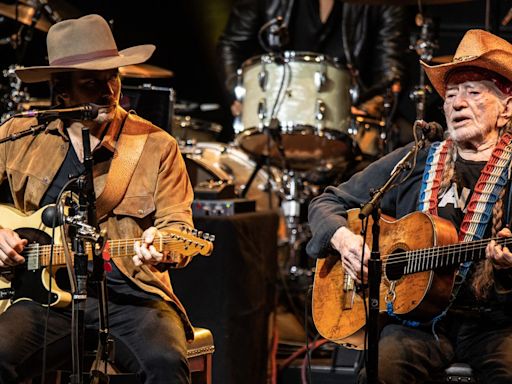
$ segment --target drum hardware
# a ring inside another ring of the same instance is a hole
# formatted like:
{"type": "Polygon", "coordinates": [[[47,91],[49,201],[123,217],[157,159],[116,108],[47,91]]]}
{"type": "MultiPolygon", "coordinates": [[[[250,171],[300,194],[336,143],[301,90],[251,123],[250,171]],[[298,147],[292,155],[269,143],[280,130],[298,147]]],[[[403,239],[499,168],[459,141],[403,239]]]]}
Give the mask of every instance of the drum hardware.
{"type": "Polygon", "coordinates": [[[326,71],[327,73],[327,67],[325,63],[322,59],[321,63],[320,70],[315,72],[314,75],[314,82],[317,92],[321,92],[327,80],[327,76],[326,71]]]}
{"type": "Polygon", "coordinates": [[[302,175],[292,170],[283,170],[282,185],[280,191],[282,212],[285,219],[288,239],[289,249],[288,259],[285,265],[285,269],[290,278],[294,279],[303,276],[312,276],[312,271],[306,267],[301,266],[300,257],[300,253],[302,246],[310,237],[309,225],[301,220],[301,207],[312,194],[307,182],[302,179],[302,175]]]}
{"type": "MultiPolygon", "coordinates": [[[[416,25],[422,29],[419,37],[414,44],[411,44],[410,49],[416,51],[422,61],[427,62],[432,62],[434,49],[438,49],[438,45],[435,42],[431,40],[432,36],[432,32],[431,31],[433,24],[432,20],[423,16],[420,11],[416,16],[416,25]]],[[[416,104],[416,120],[423,120],[424,118],[427,95],[433,91],[430,86],[426,85],[426,76],[422,67],[420,66],[419,84],[414,89],[409,96],[416,104]]]]}
{"type": "Polygon", "coordinates": [[[392,83],[388,88],[384,100],[384,112],[383,114],[384,128],[381,134],[381,138],[384,145],[384,154],[390,152],[399,146],[399,137],[400,133],[394,124],[394,120],[397,109],[399,96],[401,91],[401,86],[398,80],[392,83]]]}

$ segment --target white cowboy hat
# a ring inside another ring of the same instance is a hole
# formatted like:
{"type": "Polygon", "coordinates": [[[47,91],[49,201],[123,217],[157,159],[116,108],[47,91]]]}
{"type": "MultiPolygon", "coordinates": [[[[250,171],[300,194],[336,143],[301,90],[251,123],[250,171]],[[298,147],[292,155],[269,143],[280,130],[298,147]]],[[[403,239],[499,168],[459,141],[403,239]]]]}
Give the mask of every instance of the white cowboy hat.
{"type": "Polygon", "coordinates": [[[52,73],[80,70],[107,70],[129,65],[143,63],[151,56],[155,49],[155,45],[139,45],[118,51],[115,41],[108,23],[100,15],[92,14],[76,19],[69,19],[55,24],[48,30],[47,41],[48,56],[49,66],[42,66],[24,67],[16,69],[16,73],[23,82],[34,83],[49,80],[52,73]]]}

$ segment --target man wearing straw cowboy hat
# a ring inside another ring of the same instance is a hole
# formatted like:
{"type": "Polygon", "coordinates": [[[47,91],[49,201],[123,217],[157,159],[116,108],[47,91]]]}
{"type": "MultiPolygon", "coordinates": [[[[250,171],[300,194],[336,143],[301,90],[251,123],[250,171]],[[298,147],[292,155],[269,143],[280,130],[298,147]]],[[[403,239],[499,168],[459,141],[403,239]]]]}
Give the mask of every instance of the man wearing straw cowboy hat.
{"type": "MultiPolygon", "coordinates": [[[[94,160],[94,184],[97,198],[97,215],[100,226],[107,229],[109,239],[142,238],[143,242],[136,242],[130,257],[116,259],[111,263],[113,270],[107,274],[109,319],[111,334],[115,343],[115,364],[123,372],[136,372],[143,383],[189,383],[190,377],[186,356],[186,340],[193,338],[193,331],[183,307],[173,292],[166,269],[170,266],[183,267],[190,261],[190,257],[181,257],[173,253],[160,253],[154,246],[166,231],[175,226],[193,227],[190,205],[194,197],[184,163],[175,139],[149,122],[127,112],[119,106],[121,84],[117,67],[145,62],[156,48],[152,45],[141,45],[118,51],[107,21],[97,15],[89,15],[81,18],[58,22],[48,31],[47,42],[49,65],[18,69],[17,74],[25,83],[48,81],[61,108],[87,103],[100,105],[99,115],[95,120],[73,122],[59,119],[50,122],[44,132],[34,137],[26,137],[0,147],[0,174],[3,180],[8,180],[15,207],[25,212],[32,211],[55,201],[61,189],[71,177],[84,172],[81,130],[85,124],[89,128],[94,160]]],[[[41,355],[44,345],[47,349],[46,369],[53,369],[70,357],[70,312],[69,308],[49,310],[48,330],[45,335],[46,308],[33,301],[23,300],[12,304],[0,318],[0,383],[18,382],[41,372],[41,355]]],[[[9,229],[7,223],[0,223],[0,267],[15,266],[25,261],[20,254],[28,242],[9,229]]],[[[12,119],[1,127],[0,138],[38,124],[34,118],[12,119]]],[[[97,295],[91,291],[87,300],[86,327],[98,328],[97,295]]]]}
{"type": "MultiPolygon", "coordinates": [[[[480,383],[512,383],[512,252],[489,237],[509,237],[512,210],[510,178],[512,148],[512,44],[483,30],[470,30],[464,36],[451,63],[434,66],[422,64],[435,89],[443,97],[447,128],[446,139],[419,150],[414,168],[400,179],[397,186],[386,193],[381,203],[382,213],[399,219],[414,211],[423,211],[449,220],[455,228],[455,238],[482,246],[464,248],[467,253],[481,251],[482,260],[457,265],[457,278],[452,290],[452,298],[431,318],[416,322],[408,322],[394,312],[393,300],[386,304],[390,322],[380,331],[378,380],[383,383],[422,383],[442,372],[453,360],[469,363],[480,383]]],[[[360,236],[347,229],[346,211],[368,201],[370,191],[383,185],[397,162],[410,150],[409,146],[397,150],[376,162],[338,187],[329,187],[311,203],[309,213],[313,237],[307,248],[310,256],[322,258],[333,248],[340,253],[345,272],[358,282],[367,280],[367,268],[370,252],[360,236]]],[[[359,380],[366,381],[363,370],[359,380]]],[[[418,234],[423,230],[419,227],[413,230],[418,234]]]]}

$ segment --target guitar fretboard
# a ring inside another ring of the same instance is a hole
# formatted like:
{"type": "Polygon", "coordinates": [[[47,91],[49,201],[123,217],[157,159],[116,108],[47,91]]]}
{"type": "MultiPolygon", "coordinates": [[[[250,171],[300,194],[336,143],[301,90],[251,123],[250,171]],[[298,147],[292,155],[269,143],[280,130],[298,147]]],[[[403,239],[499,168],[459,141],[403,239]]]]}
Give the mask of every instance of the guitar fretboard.
{"type": "MultiPolygon", "coordinates": [[[[155,239],[153,245],[160,251],[177,252],[186,255],[193,255],[198,253],[207,254],[211,251],[211,242],[197,238],[195,240],[185,235],[175,234],[170,234],[155,239]]],[[[23,254],[26,258],[28,270],[32,270],[47,266],[51,264],[56,266],[66,264],[66,257],[63,245],[53,245],[53,258],[51,261],[52,253],[52,245],[42,245],[33,243],[26,246],[23,254]]],[[[131,239],[109,240],[105,248],[108,252],[111,258],[125,257],[134,255],[134,245],[136,241],[143,242],[141,237],[136,239],[131,239]]],[[[91,244],[86,243],[86,253],[91,261],[94,253],[91,244]]]]}
{"type": "Polygon", "coordinates": [[[508,238],[498,237],[500,238],[486,239],[429,248],[405,251],[395,253],[388,258],[387,266],[391,267],[400,265],[403,266],[403,274],[410,274],[445,267],[450,267],[455,266],[467,261],[474,261],[479,260],[485,257],[485,249],[488,243],[492,240],[506,247],[512,243],[512,238],[508,238]]]}

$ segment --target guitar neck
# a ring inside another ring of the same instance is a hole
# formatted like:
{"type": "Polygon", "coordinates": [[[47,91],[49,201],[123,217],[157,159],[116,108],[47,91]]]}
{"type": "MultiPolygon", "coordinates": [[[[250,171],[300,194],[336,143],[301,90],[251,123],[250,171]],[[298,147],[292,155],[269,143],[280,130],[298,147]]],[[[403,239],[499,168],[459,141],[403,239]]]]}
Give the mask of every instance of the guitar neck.
{"type": "MultiPolygon", "coordinates": [[[[197,254],[207,255],[211,253],[213,246],[211,242],[186,234],[177,233],[172,232],[156,239],[153,244],[160,252],[176,252],[187,256],[191,256],[197,254]]],[[[51,265],[57,266],[66,265],[66,257],[63,245],[54,245],[52,250],[52,245],[42,245],[34,243],[26,246],[24,252],[27,262],[27,269],[32,270],[51,265]]],[[[143,238],[135,238],[131,239],[127,239],[109,240],[106,247],[111,258],[118,258],[132,256],[134,255],[134,243],[137,241],[143,242],[143,238]]],[[[93,250],[91,244],[87,242],[86,247],[86,252],[89,261],[93,259],[93,250]]]]}
{"type": "Polygon", "coordinates": [[[394,257],[386,264],[395,263],[405,264],[403,274],[410,274],[446,267],[452,267],[468,261],[476,261],[485,258],[485,249],[487,245],[491,240],[495,240],[499,244],[506,246],[512,244],[512,238],[508,238],[498,237],[500,238],[478,240],[470,242],[466,242],[442,246],[407,251],[402,254],[398,253],[393,255],[394,257]]]}

